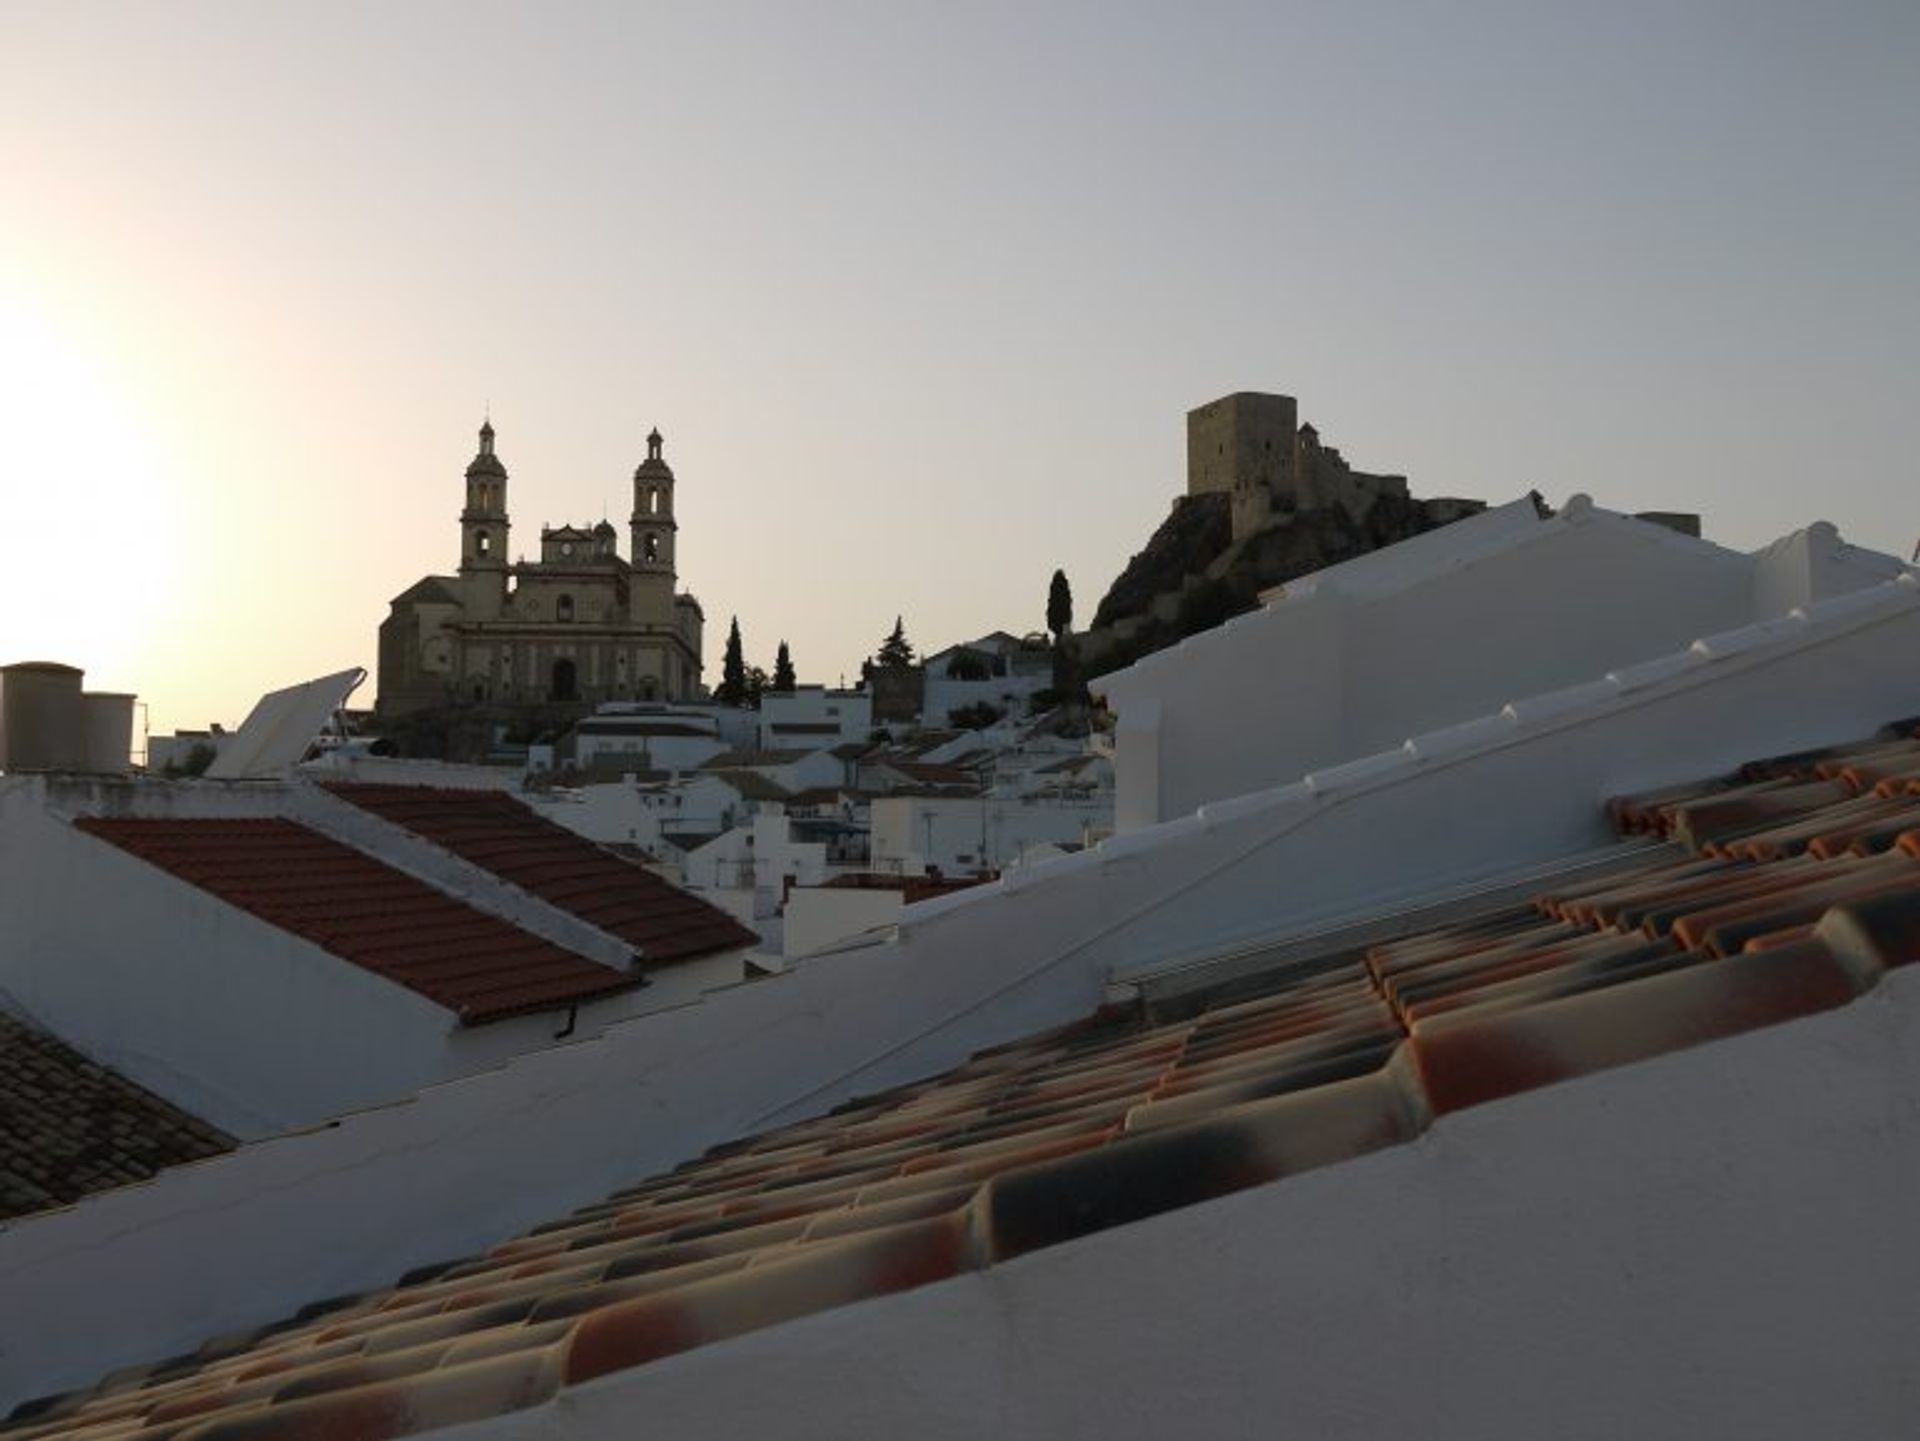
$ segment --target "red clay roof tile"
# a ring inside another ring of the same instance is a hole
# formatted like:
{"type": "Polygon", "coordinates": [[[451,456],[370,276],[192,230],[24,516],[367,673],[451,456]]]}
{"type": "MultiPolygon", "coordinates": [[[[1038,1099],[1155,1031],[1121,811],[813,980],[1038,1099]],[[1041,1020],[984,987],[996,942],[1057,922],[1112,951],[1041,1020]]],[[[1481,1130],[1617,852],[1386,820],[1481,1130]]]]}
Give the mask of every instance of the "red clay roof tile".
{"type": "Polygon", "coordinates": [[[335,782],[327,788],[344,800],[397,825],[630,943],[649,967],[754,944],[757,936],[717,907],[539,815],[505,792],[335,782]]]}
{"type": "Polygon", "coordinates": [[[637,975],[614,971],[454,899],[383,863],[293,821],[274,818],[164,820],[82,817],[75,826],[345,960],[427,997],[470,1025],[613,995],[640,983],[637,975]]]}

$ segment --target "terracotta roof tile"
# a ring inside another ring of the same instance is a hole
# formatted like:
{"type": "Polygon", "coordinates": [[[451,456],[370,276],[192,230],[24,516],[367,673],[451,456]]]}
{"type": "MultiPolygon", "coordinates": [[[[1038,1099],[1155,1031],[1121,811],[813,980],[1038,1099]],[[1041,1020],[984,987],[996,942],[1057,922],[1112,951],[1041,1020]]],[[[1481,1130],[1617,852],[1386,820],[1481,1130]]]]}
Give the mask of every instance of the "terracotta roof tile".
{"type": "Polygon", "coordinates": [[[638,985],[639,976],[611,970],[455,899],[368,856],[290,820],[273,818],[173,820],[83,817],[75,826],[333,954],[425,996],[472,1024],[604,997],[638,985]]]}
{"type": "Polygon", "coordinates": [[[0,1012],[0,1220],[70,1203],[89,1193],[146,1179],[166,1167],[219,1154],[234,1146],[232,1138],[50,1036],[0,1012]]]}
{"type": "Polygon", "coordinates": [[[756,936],[719,908],[538,814],[514,798],[498,791],[466,791],[428,787],[340,783],[328,786],[331,793],[393,823],[630,943],[649,967],[754,944],[756,936]]]}
{"type": "MultiPolygon", "coordinates": [[[[540,1403],[567,1386],[794,1317],[961,1274],[1009,1257],[1408,1141],[1446,1114],[1512,1094],[1848,1003],[1920,953],[1920,828],[1879,853],[1738,860],[1670,849],[1631,871],[1398,941],[1186,1018],[1161,1020],[1124,1008],[984,1053],[945,1075],[853,1101],[826,1115],[727,1144],[472,1258],[323,1309],[24,1412],[7,1436],[65,1436],[93,1426],[156,1427],[183,1415],[210,1418],[214,1435],[397,1435],[540,1403]]],[[[1842,812],[1876,771],[1825,753],[1771,762],[1739,779],[1616,802],[1621,824],[1706,840],[1718,827],[1681,825],[1689,804],[1775,779],[1765,821],[1842,812]]]]}

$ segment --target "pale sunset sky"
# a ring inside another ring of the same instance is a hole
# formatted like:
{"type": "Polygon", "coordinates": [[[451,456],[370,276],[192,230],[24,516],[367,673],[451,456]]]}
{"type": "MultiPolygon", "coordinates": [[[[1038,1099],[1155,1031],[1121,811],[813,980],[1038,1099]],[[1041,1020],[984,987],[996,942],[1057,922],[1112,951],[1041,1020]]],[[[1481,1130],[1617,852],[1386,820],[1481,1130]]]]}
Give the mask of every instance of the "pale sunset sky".
{"type": "Polygon", "coordinates": [[[512,552],[534,555],[542,522],[624,522],[647,430],[659,426],[678,477],[679,579],[705,604],[709,683],[732,615],[759,665],[787,638],[803,681],[850,679],[899,614],[919,647],[1042,626],[1048,576],[1065,567],[1081,622],[1184,485],[1183,412],[1230,390],[1282,390],[1357,467],[1408,473],[1416,495],[1593,497],[1610,508],[1701,511],[1709,538],[1747,549],[1822,517],[1855,542],[1908,555],[1920,533],[1920,14],[1914,0],[1797,3],[860,4],[0,3],[0,660],[61,659],[149,702],[152,731],[239,721],[261,691],[376,659],[376,629],[393,594],[457,563],[462,474],[488,406],[511,478],[512,552]]]}

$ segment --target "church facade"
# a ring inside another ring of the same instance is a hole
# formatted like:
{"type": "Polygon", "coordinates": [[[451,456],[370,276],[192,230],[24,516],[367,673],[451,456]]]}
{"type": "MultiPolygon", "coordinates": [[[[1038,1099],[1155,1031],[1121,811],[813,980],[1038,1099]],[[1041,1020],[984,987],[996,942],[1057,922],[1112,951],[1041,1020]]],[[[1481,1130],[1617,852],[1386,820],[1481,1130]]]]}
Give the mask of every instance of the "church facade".
{"type": "Polygon", "coordinates": [[[460,560],[456,575],[428,575],[394,598],[379,633],[378,712],[385,717],[445,705],[593,704],[620,699],[688,701],[699,697],[704,615],[693,595],[676,592],[674,482],[657,429],[647,438],[647,455],[634,472],[629,557],[621,558],[613,525],[542,527],[538,560],[509,563],[508,473],[497,452],[490,420],[479,431],[479,450],[465,472],[465,503],[460,515],[460,560]]]}

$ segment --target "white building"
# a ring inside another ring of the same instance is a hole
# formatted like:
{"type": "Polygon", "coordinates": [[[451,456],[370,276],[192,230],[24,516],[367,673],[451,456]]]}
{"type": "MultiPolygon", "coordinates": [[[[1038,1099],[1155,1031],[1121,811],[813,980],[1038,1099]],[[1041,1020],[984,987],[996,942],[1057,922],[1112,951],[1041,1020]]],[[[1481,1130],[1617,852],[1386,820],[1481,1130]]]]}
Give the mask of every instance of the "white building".
{"type": "Polygon", "coordinates": [[[831,749],[842,744],[867,742],[873,730],[871,694],[864,691],[830,688],[819,685],[800,685],[790,692],[765,691],[760,698],[758,744],[762,751],[831,749]]]}
{"type": "Polygon", "coordinates": [[[1027,715],[1033,695],[1052,687],[1052,651],[1044,637],[1018,638],[997,630],[976,640],[948,647],[923,659],[925,686],[921,717],[927,726],[955,725],[954,715],[987,706],[1014,719],[1027,715]]]}
{"type": "Polygon", "coordinates": [[[1015,861],[1027,848],[1044,842],[1087,844],[1105,834],[1112,821],[1111,805],[1091,796],[1085,799],[987,795],[949,796],[915,794],[875,797],[870,805],[872,866],[878,871],[917,875],[932,871],[957,876],[997,871],[1015,861]]]}
{"type": "Polygon", "coordinates": [[[658,771],[672,772],[693,770],[730,748],[712,707],[630,704],[603,706],[597,713],[578,722],[571,732],[574,765],[582,771],[622,769],[635,772],[658,771]]]}
{"type": "Polygon", "coordinates": [[[11,775],[0,786],[0,992],[22,1017],[187,1111],[240,1138],[256,1138],[393,1099],[650,1009],[682,1003],[711,986],[738,980],[748,937],[699,900],[540,821],[501,791],[272,780],[174,783],[82,776],[11,775]],[[397,797],[404,821],[382,813],[397,797]]]}
{"type": "Polygon", "coordinates": [[[752,803],[734,779],[711,773],[696,773],[663,780],[642,780],[637,777],[526,794],[523,798],[536,812],[576,833],[602,844],[629,845],[657,856],[706,841],[741,822],[750,814],[752,803]]]}

